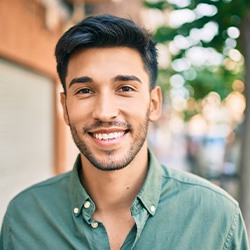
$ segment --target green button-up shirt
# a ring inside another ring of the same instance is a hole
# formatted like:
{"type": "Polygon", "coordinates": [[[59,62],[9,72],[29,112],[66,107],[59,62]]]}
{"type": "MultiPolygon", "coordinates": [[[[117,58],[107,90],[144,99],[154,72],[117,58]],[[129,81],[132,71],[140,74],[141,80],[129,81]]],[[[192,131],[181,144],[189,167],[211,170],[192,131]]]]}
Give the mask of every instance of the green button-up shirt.
{"type": "MultiPolygon", "coordinates": [[[[244,250],[248,249],[247,236],[241,213],[237,202],[221,189],[202,179],[189,174],[166,168],[158,163],[151,153],[149,153],[149,168],[145,183],[131,206],[131,213],[135,221],[135,225],[128,235],[121,249],[126,250],[130,249],[147,250],[166,250],[212,250],[223,249],[244,250]]],[[[0,249],[31,250],[46,250],[91,249],[103,250],[110,249],[108,236],[103,223],[93,220],[92,215],[95,210],[95,204],[80,183],[78,171],[81,167],[80,157],[78,157],[72,171],[58,176],[33,186],[22,192],[11,201],[7,210],[2,227],[0,249]]]]}

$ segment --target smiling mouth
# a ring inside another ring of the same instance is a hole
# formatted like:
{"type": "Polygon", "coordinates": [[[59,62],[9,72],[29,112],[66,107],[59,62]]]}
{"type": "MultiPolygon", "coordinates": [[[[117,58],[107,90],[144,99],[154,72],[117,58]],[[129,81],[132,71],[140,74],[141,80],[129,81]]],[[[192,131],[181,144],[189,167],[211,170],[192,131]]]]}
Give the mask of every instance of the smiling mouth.
{"type": "Polygon", "coordinates": [[[102,133],[90,133],[90,135],[99,140],[108,141],[117,139],[123,136],[128,131],[121,131],[119,132],[102,133]]]}

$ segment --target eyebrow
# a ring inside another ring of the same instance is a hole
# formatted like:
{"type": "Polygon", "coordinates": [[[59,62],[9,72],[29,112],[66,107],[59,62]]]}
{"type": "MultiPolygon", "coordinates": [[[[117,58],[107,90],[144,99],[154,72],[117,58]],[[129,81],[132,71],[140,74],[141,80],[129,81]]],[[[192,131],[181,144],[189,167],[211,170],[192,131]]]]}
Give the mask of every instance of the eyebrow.
{"type": "Polygon", "coordinates": [[[137,81],[141,83],[142,83],[140,79],[137,77],[133,75],[119,75],[115,76],[113,79],[112,77],[112,81],[115,81],[113,82],[118,81],[137,81]]]}
{"type": "Polygon", "coordinates": [[[91,77],[85,76],[81,76],[83,77],[77,77],[72,79],[69,84],[69,89],[73,84],[78,83],[82,83],[93,82],[93,79],[91,77]]]}

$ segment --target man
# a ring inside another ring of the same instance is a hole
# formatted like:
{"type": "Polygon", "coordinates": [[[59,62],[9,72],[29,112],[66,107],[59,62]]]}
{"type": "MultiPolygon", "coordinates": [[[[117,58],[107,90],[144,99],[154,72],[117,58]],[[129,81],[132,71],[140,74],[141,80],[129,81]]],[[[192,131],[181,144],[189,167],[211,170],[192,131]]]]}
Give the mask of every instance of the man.
{"type": "Polygon", "coordinates": [[[141,250],[150,249],[160,250],[165,249],[187,250],[204,249],[248,249],[247,236],[238,203],[225,192],[202,179],[161,166],[149,150],[146,139],[148,123],[156,121],[161,113],[161,89],[156,85],[157,65],[157,55],[155,44],[148,33],[129,20],[107,15],[87,18],[66,32],[59,41],[56,47],[57,70],[64,89],[61,98],[65,121],[69,126],[75,143],[79,149],[80,153],[71,172],[63,174],[36,185],[22,192],[11,201],[5,216],[2,229],[1,243],[2,249],[137,249],[141,250]]]}

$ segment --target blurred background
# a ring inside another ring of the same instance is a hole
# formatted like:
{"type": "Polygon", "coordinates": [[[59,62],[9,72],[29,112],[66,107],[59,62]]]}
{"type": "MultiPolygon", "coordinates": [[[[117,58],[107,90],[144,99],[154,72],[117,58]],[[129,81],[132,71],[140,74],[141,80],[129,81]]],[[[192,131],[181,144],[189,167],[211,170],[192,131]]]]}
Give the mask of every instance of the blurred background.
{"type": "Polygon", "coordinates": [[[71,169],[78,151],[72,142],[70,133],[63,120],[58,94],[62,91],[56,72],[54,53],[55,44],[62,33],[74,24],[89,15],[109,13],[132,19],[153,33],[159,52],[159,69],[158,82],[164,92],[163,114],[159,122],[151,124],[148,138],[150,146],[161,161],[168,166],[197,174],[212,181],[226,190],[239,201],[249,232],[250,226],[250,150],[250,112],[249,108],[250,92],[250,2],[246,0],[233,1],[229,0],[90,0],[0,0],[0,179],[0,223],[10,199],[23,189],[39,181],[71,169]]]}

